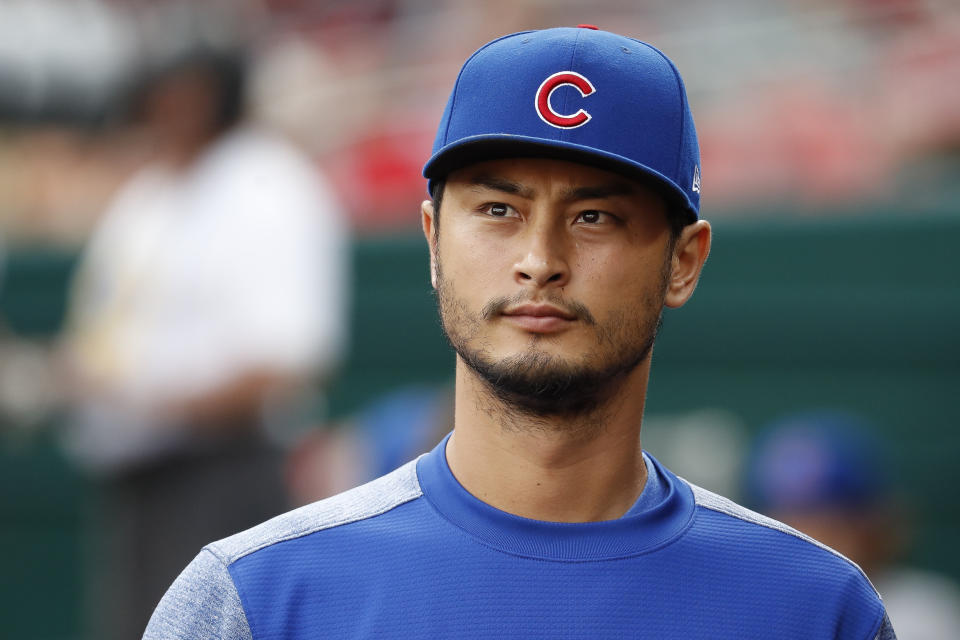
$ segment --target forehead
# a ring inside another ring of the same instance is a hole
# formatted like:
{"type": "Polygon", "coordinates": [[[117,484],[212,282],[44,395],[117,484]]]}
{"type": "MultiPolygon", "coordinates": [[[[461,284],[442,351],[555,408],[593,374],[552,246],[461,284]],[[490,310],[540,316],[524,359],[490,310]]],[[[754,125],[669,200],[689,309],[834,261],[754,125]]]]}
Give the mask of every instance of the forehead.
{"type": "Polygon", "coordinates": [[[552,198],[575,192],[588,195],[594,193],[598,197],[622,197],[634,199],[647,205],[665,209],[666,204],[659,192],[640,182],[613,172],[580,163],[557,159],[516,157],[491,160],[475,163],[452,172],[447,176],[447,187],[464,188],[502,184],[515,186],[516,195],[531,198],[552,198]]]}

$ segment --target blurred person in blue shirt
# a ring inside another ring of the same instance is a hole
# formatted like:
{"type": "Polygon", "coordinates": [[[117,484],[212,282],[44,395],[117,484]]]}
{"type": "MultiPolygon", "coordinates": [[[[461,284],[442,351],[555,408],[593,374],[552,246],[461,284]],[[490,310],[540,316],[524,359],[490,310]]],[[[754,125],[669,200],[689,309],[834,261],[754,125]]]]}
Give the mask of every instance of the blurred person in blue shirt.
{"type": "Polygon", "coordinates": [[[795,528],[840,552],[861,566],[879,591],[898,634],[913,640],[946,640],[956,637],[960,624],[960,589],[946,576],[894,563],[905,543],[903,514],[894,495],[892,475],[883,444],[870,423],[856,415],[832,410],[810,410],[777,420],[763,429],[751,454],[747,470],[748,491],[758,510],[795,528]]]}

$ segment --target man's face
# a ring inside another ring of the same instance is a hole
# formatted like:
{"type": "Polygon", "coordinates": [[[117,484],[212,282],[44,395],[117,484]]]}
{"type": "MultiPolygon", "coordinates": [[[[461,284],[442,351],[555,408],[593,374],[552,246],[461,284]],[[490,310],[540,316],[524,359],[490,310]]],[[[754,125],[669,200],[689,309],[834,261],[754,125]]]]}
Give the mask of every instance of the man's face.
{"type": "Polygon", "coordinates": [[[672,245],[663,199],[640,184],[605,171],[565,161],[523,158],[491,161],[472,165],[448,175],[439,220],[427,216],[424,227],[432,241],[433,273],[443,327],[460,357],[499,397],[518,410],[539,415],[588,413],[617,389],[624,378],[649,356],[660,318],[671,265],[672,245]]]}

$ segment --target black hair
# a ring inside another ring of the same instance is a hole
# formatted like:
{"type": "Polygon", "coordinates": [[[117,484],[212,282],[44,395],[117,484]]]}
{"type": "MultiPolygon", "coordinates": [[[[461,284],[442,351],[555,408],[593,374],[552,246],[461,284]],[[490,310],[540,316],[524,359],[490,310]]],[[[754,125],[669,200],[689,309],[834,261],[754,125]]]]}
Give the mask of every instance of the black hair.
{"type": "Polygon", "coordinates": [[[140,115],[144,101],[151,90],[166,81],[183,73],[196,72],[204,73],[210,77],[215,95],[214,121],[210,124],[218,132],[227,131],[245,116],[248,64],[246,53],[238,50],[220,51],[197,48],[143,68],[138,78],[129,84],[123,110],[128,120],[136,119],[140,115]]]}
{"type": "Polygon", "coordinates": [[[433,219],[434,239],[437,236],[439,228],[439,215],[445,188],[445,180],[434,180],[431,186],[430,193],[434,213],[433,219]]]}

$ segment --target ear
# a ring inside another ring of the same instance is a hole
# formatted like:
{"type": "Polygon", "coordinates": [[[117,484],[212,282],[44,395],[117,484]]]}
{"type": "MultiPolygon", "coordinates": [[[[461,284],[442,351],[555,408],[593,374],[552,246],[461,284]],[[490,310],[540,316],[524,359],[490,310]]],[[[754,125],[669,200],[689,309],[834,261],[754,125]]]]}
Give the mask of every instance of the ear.
{"type": "Polygon", "coordinates": [[[430,258],[430,263],[431,285],[436,289],[437,283],[436,256],[436,241],[434,212],[433,203],[429,200],[424,200],[421,204],[421,219],[423,232],[428,243],[430,258]]]}
{"type": "Polygon", "coordinates": [[[711,228],[708,222],[704,220],[700,220],[692,224],[686,226],[675,243],[670,274],[665,297],[665,306],[673,308],[681,307],[691,297],[695,289],[705,262],[709,253],[711,242],[711,228]]]}

